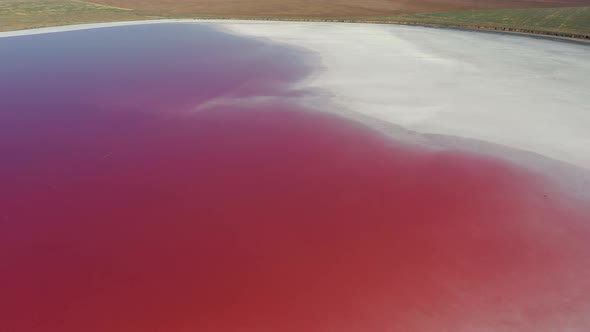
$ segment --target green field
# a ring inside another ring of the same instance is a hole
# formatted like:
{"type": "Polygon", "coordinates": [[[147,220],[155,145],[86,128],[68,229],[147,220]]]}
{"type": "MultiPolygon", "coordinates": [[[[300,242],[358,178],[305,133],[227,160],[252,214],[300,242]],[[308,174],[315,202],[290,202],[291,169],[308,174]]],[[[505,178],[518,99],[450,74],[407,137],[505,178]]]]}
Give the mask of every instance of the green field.
{"type": "Polygon", "coordinates": [[[542,8],[526,9],[492,10],[464,11],[402,15],[389,18],[395,21],[402,21],[410,23],[417,23],[445,25],[455,26],[459,25],[496,27],[531,30],[542,32],[554,32],[590,35],[590,7],[576,7],[572,8],[542,8]]]}
{"type": "Polygon", "coordinates": [[[70,0],[0,0],[0,31],[16,30],[43,27],[85,23],[104,22],[145,19],[149,16],[148,15],[125,9],[103,6],[80,1],[70,0]]]}
{"type": "MultiPolygon", "coordinates": [[[[575,7],[571,8],[541,8],[498,10],[481,10],[410,14],[393,16],[336,18],[306,17],[294,18],[237,16],[227,17],[209,16],[205,18],[278,19],[283,19],[309,21],[339,21],[412,24],[489,29],[504,29],[513,31],[563,35],[574,34],[579,38],[590,38],[590,7],[575,7]]],[[[200,18],[200,16],[189,14],[184,15],[143,12],[135,10],[99,5],[88,2],[72,0],[0,0],[0,31],[14,30],[73,24],[121,21],[161,18],[200,18]]]]}

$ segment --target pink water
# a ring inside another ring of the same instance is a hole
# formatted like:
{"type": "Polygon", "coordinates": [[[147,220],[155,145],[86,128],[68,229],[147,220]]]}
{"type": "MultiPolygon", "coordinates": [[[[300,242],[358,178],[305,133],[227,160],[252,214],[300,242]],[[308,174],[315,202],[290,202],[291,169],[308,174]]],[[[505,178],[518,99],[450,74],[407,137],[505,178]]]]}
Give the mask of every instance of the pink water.
{"type": "Polygon", "coordinates": [[[118,28],[0,39],[0,149],[2,160],[0,167],[0,330],[12,332],[122,332],[363,331],[590,331],[590,248],[587,210],[582,203],[572,200],[539,177],[499,161],[451,151],[439,152],[393,141],[361,125],[326,113],[304,110],[294,102],[300,93],[289,90],[290,85],[310,72],[315,64],[313,56],[297,50],[236,37],[195,25],[166,25],[118,28]]]}

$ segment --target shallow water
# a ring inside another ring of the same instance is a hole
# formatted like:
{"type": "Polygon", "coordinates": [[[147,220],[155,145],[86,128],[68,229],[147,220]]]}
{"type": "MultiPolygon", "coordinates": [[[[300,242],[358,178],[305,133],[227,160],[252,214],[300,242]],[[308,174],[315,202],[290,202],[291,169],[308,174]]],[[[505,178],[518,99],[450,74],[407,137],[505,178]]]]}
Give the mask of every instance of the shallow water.
{"type": "Polygon", "coordinates": [[[296,102],[302,93],[293,86],[317,67],[317,59],[303,51],[230,35],[201,25],[166,24],[113,28],[0,39],[0,221],[0,286],[0,320],[7,331],[213,331],[526,331],[587,330],[590,323],[590,251],[587,209],[533,174],[496,160],[450,151],[438,151],[394,142],[361,125],[329,114],[304,109],[296,102]]]}

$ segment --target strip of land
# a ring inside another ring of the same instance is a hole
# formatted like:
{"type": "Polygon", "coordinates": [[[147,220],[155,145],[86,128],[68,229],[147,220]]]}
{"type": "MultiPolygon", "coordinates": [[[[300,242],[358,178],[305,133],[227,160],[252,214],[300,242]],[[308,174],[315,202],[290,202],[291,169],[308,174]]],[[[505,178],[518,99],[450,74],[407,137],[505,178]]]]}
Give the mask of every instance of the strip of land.
{"type": "Polygon", "coordinates": [[[258,17],[263,16],[279,17],[283,18],[290,17],[343,18],[382,17],[405,14],[467,10],[564,7],[590,6],[587,0],[361,0],[220,0],[91,0],[91,2],[149,12],[176,15],[198,15],[258,17]]]}
{"type": "Polygon", "coordinates": [[[401,15],[389,18],[397,23],[435,25],[440,26],[468,28],[544,34],[568,37],[589,38],[590,34],[590,7],[570,7],[566,8],[542,8],[491,10],[461,11],[401,15]]]}
{"type": "Polygon", "coordinates": [[[137,1],[131,0],[95,0],[88,2],[73,0],[0,0],[0,31],[5,31],[75,24],[160,19],[196,18],[201,19],[240,19],[371,23],[384,23],[435,26],[487,30],[495,30],[585,39],[590,39],[590,8],[586,0],[496,0],[492,1],[458,0],[418,0],[414,1],[398,0],[391,1],[373,0],[360,3],[347,0],[310,1],[306,0],[257,0],[236,1],[224,0],[217,1],[183,0],[168,1],[156,0],[137,1]],[[513,9],[492,9],[499,7],[508,7],[513,9]],[[544,6],[556,6],[552,8],[536,8],[544,6]],[[535,8],[518,8],[527,6],[535,8]]]}
{"type": "Polygon", "coordinates": [[[0,0],[0,31],[6,31],[58,26],[89,23],[141,20],[149,18],[148,14],[139,11],[112,7],[80,1],[70,0],[0,0]]]}

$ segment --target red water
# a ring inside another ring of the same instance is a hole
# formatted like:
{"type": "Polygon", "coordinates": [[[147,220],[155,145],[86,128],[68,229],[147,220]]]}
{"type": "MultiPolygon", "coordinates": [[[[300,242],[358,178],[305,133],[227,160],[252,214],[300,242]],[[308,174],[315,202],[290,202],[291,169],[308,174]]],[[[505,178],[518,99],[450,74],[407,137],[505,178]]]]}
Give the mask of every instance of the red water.
{"type": "MultiPolygon", "coordinates": [[[[525,171],[494,160],[452,152],[437,152],[391,141],[361,125],[328,114],[306,111],[289,102],[287,84],[306,72],[304,64],[293,59],[289,70],[280,66],[289,50],[278,49],[268,52],[269,45],[242,41],[240,54],[256,54],[230,72],[223,70],[224,52],[220,52],[216,67],[207,66],[210,77],[185,73],[175,66],[199,66],[203,57],[171,63],[153,78],[154,93],[144,95],[146,81],[113,89],[89,79],[80,81],[82,64],[55,87],[42,79],[22,81],[39,89],[28,98],[8,93],[3,94],[0,178],[0,287],[0,330],[12,332],[122,332],[363,331],[588,331],[590,326],[590,235],[582,206],[525,171]],[[222,77],[216,99],[201,97],[212,77],[222,77]],[[229,96],[276,96],[274,100],[235,103],[229,96]],[[254,67],[260,84],[249,84],[246,92],[240,87],[254,67]],[[166,69],[178,73],[181,77],[165,76],[166,69]],[[102,99],[91,99],[98,94],[93,83],[102,91],[102,99]]],[[[147,35],[159,42],[184,43],[153,35],[169,27],[77,32],[77,39],[111,36],[110,41],[147,35]]],[[[158,63],[147,54],[136,73],[111,71],[120,60],[109,60],[98,76],[138,75],[158,63]]],[[[24,68],[13,72],[14,81],[35,73],[24,68]]],[[[62,36],[30,36],[29,43],[62,36]]],[[[206,31],[217,42],[224,39],[220,32],[206,31]]],[[[188,29],[187,35],[198,33],[180,25],[175,36],[188,29]]],[[[238,38],[232,37],[218,46],[223,49],[238,38]]]]}

